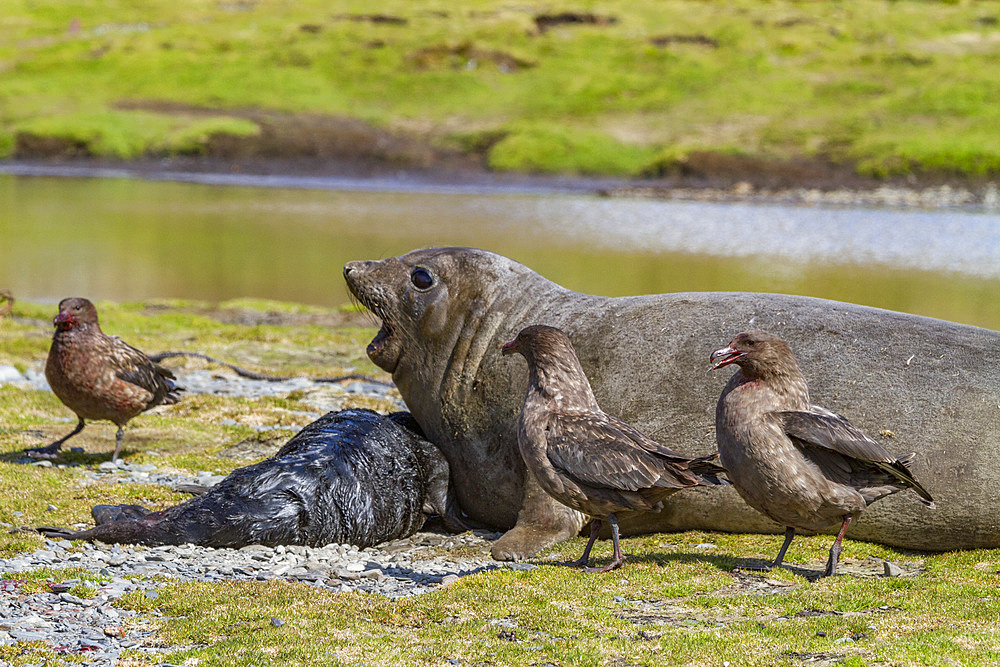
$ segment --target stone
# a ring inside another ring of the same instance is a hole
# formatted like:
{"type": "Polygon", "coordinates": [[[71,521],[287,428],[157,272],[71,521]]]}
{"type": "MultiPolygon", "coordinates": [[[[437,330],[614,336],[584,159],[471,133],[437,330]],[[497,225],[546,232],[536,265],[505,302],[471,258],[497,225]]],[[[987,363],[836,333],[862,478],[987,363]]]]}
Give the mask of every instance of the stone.
{"type": "Polygon", "coordinates": [[[508,569],[522,571],[531,571],[537,569],[538,567],[537,565],[529,563],[514,563],[507,565],[508,569]]]}
{"type": "Polygon", "coordinates": [[[883,561],[884,572],[883,576],[890,577],[898,577],[904,574],[904,571],[897,565],[888,560],[883,561]]]}
{"type": "Polygon", "coordinates": [[[69,593],[64,592],[59,594],[59,599],[65,602],[72,604],[83,606],[88,604],[87,601],[80,598],[69,593]]]}
{"type": "Polygon", "coordinates": [[[24,378],[21,374],[15,367],[8,365],[0,365],[0,383],[16,382],[20,382],[24,380],[24,378]]]}

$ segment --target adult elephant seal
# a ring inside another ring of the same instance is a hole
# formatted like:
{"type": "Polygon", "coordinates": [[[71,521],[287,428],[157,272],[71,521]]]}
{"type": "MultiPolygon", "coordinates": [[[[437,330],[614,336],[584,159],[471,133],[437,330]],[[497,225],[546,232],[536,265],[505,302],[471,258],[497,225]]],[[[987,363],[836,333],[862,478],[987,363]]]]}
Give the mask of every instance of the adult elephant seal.
{"type": "MultiPolygon", "coordinates": [[[[871,509],[851,530],[850,536],[902,547],[930,550],[1000,546],[1000,466],[1000,332],[862,306],[799,296],[746,293],[687,293],[609,298],[571,292],[501,255],[469,248],[432,248],[378,261],[351,261],[343,269],[350,291],[384,323],[366,351],[375,364],[390,372],[413,416],[450,462],[460,507],[473,519],[507,531],[492,547],[498,559],[522,558],[578,532],[584,518],[546,496],[526,472],[517,450],[516,427],[528,377],[524,363],[501,357],[501,345],[529,324],[546,324],[566,330],[592,384],[598,403],[607,411],[687,456],[707,454],[715,449],[714,410],[726,376],[706,373],[709,353],[746,328],[771,330],[791,343],[810,382],[813,401],[842,413],[897,455],[917,450],[913,471],[939,503],[936,513],[894,496],[871,509]]],[[[628,533],[693,529],[778,532],[782,529],[748,507],[730,487],[686,490],[671,497],[662,512],[621,518],[622,531],[628,533]]]]}
{"type": "Polygon", "coordinates": [[[347,410],[328,414],[304,428],[268,460],[236,470],[204,494],[156,513],[136,505],[99,505],[92,510],[98,526],[79,532],[47,527],[37,529],[52,537],[153,545],[189,543],[218,548],[238,548],[251,544],[320,546],[332,543],[347,543],[365,547],[413,534],[423,525],[426,513],[440,513],[446,525],[460,531],[465,528],[448,493],[448,466],[436,447],[426,441],[407,412],[383,416],[369,410],[347,410]]]}

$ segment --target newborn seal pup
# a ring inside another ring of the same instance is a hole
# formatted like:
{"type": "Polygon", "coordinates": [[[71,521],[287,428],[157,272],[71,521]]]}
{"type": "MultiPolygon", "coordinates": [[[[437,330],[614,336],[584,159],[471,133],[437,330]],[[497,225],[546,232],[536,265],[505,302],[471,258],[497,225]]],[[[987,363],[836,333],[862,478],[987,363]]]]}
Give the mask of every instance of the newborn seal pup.
{"type": "Polygon", "coordinates": [[[601,410],[569,339],[560,329],[536,325],[525,328],[501,349],[504,355],[520,353],[528,362],[529,380],[518,428],[519,449],[528,469],[546,492],[563,504],[592,517],[589,540],[581,558],[566,565],[578,567],[587,565],[592,547],[598,535],[603,517],[610,524],[614,553],[611,563],[601,568],[584,568],[589,572],[605,572],[618,568],[626,560],[619,546],[619,527],[616,512],[628,510],[641,511],[660,511],[664,498],[682,489],[700,484],[723,483],[713,476],[726,472],[711,462],[717,455],[694,459],[679,454],[647,437],[629,425],[601,410]]]}
{"type": "Polygon", "coordinates": [[[189,543],[218,548],[239,548],[251,544],[320,546],[332,543],[349,543],[362,548],[413,534],[424,524],[425,513],[440,514],[448,528],[461,531],[466,528],[448,491],[448,465],[438,450],[424,439],[408,412],[383,416],[369,410],[347,410],[328,414],[304,428],[269,459],[234,471],[204,494],[162,511],[150,512],[138,505],[96,506],[93,511],[97,527],[77,532],[48,527],[37,529],[50,537],[152,545],[189,543]]]}
{"type": "MultiPolygon", "coordinates": [[[[721,339],[751,327],[775,331],[794,341],[815,402],[863,406],[851,419],[870,434],[889,429],[902,440],[921,444],[912,468],[917,477],[934,488],[940,510],[930,513],[898,495],[883,499],[851,525],[851,537],[907,548],[930,550],[1000,547],[1000,514],[994,510],[1000,486],[1000,432],[1000,332],[879,309],[808,297],[747,293],[683,293],[611,298],[578,293],[556,285],[523,265],[495,253],[467,248],[430,248],[376,261],[349,262],[343,271],[350,291],[383,322],[368,348],[368,356],[391,375],[415,420],[449,460],[461,508],[472,518],[506,533],[493,544],[493,555],[503,560],[525,557],[582,529],[585,517],[548,496],[525,470],[516,442],[525,381],[500,354],[500,346],[530,324],[554,325],[569,334],[600,406],[655,439],[690,457],[716,451],[713,428],[717,380],[704,372],[707,339],[721,339]],[[819,372],[832,358],[854,380],[846,384],[819,372]]],[[[783,528],[751,508],[729,486],[699,487],[668,497],[661,512],[619,516],[622,535],[690,529],[781,533],[783,528]]]]}
{"type": "Polygon", "coordinates": [[[123,427],[127,422],[140,413],[158,405],[176,403],[180,390],[173,382],[174,376],[168,369],[151,361],[145,354],[116,337],[106,335],[100,328],[95,305],[85,298],[67,298],[59,303],[59,312],[52,322],[56,328],[45,367],[46,378],[55,395],[78,416],[78,424],[72,432],[47,446],[25,450],[26,454],[34,458],[55,458],[63,443],[82,431],[86,420],[109,420],[118,426],[113,460],[117,460],[124,434],[123,427]]]}
{"type": "Polygon", "coordinates": [[[835,575],[841,549],[841,541],[851,521],[875,501],[903,489],[913,489],[922,503],[934,509],[933,498],[908,470],[915,453],[897,459],[842,416],[811,403],[806,381],[787,342],[767,332],[752,330],[738,334],[729,345],[710,354],[713,370],[735,363],[741,368],[727,383],[716,406],[716,431],[719,454],[738,493],[753,507],[786,527],[785,540],[772,566],[779,567],[796,530],[819,531],[841,522],[840,530],[832,546],[824,576],[835,575]]]}

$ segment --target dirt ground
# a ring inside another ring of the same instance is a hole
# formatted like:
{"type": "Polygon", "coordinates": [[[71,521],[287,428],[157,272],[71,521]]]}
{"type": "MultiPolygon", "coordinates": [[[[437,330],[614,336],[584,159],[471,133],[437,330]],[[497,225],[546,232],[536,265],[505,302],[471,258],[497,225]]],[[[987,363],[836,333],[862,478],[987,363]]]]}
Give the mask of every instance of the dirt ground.
{"type": "Polygon", "coordinates": [[[821,190],[873,190],[887,185],[917,189],[947,185],[977,190],[987,183],[939,175],[915,175],[885,180],[859,176],[851,167],[819,159],[787,160],[697,151],[664,173],[652,173],[643,178],[631,179],[494,173],[486,165],[487,142],[463,152],[441,148],[425,137],[378,128],[356,118],[316,114],[294,114],[251,109],[213,109],[161,102],[123,101],[116,106],[121,109],[208,116],[222,113],[256,122],[262,130],[255,136],[216,135],[209,140],[205,153],[196,155],[149,155],[128,162],[94,157],[84,147],[67,140],[24,133],[18,135],[13,159],[20,162],[101,167],[125,167],[137,173],[170,171],[264,175],[370,177],[408,175],[443,183],[474,184],[484,181],[517,184],[535,183],[556,188],[610,194],[651,194],[674,189],[739,190],[769,190],[807,188],[821,190]]]}

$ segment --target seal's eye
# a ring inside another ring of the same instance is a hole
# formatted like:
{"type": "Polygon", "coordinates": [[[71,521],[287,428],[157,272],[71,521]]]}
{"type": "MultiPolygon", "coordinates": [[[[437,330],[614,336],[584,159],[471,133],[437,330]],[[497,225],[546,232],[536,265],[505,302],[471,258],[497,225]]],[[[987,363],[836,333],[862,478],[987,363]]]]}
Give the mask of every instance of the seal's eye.
{"type": "Polygon", "coordinates": [[[434,280],[430,273],[425,269],[421,268],[416,268],[411,274],[411,283],[417,288],[423,290],[430,288],[434,284],[434,280]]]}

